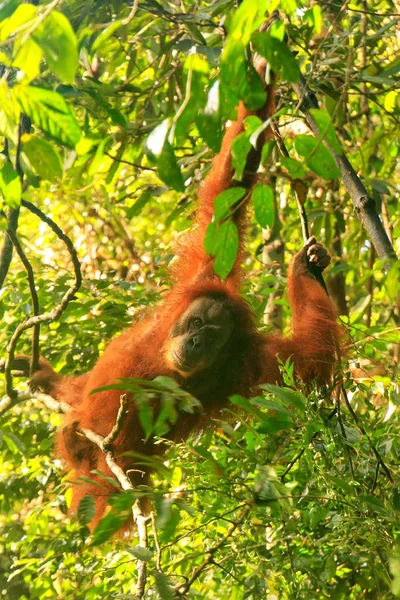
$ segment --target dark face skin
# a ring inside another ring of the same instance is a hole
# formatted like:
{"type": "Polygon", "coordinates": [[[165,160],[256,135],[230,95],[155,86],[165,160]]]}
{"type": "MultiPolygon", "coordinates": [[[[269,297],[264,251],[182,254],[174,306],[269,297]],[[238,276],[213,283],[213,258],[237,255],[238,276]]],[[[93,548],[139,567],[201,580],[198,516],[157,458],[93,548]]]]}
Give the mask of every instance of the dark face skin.
{"type": "Polygon", "coordinates": [[[166,356],[173,369],[185,377],[189,377],[198,372],[206,369],[216,362],[223,348],[230,338],[233,330],[233,316],[222,300],[205,297],[201,297],[194,300],[171,328],[166,346],[166,356]]]}

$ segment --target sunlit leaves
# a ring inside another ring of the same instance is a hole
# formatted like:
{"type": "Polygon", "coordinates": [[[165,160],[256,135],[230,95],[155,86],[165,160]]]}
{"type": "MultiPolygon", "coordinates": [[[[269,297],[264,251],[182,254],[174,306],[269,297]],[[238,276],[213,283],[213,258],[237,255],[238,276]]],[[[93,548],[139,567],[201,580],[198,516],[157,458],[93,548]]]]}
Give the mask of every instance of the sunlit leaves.
{"type": "Polygon", "coordinates": [[[77,42],[75,34],[67,18],[60,12],[53,10],[33,33],[33,38],[42,49],[48,65],[59,79],[67,83],[71,83],[74,79],[76,70],[78,65],[78,57],[77,42]]]}
{"type": "Polygon", "coordinates": [[[37,126],[57,140],[69,146],[74,147],[79,141],[81,137],[81,132],[78,124],[69,107],[61,95],[56,92],[36,87],[19,85],[14,88],[14,95],[22,110],[32,121],[37,126]]]}
{"type": "Polygon", "coordinates": [[[25,134],[21,139],[23,151],[27,157],[31,165],[36,172],[42,179],[46,179],[53,182],[62,177],[63,169],[60,156],[54,146],[42,138],[36,135],[31,135],[25,134]]]}
{"type": "Polygon", "coordinates": [[[40,65],[42,57],[42,50],[33,39],[29,38],[22,43],[17,38],[14,49],[15,56],[12,62],[13,66],[18,67],[24,74],[24,81],[29,82],[39,75],[40,71],[40,65]]]}
{"type": "Polygon", "coordinates": [[[0,83],[0,135],[2,135],[10,140],[15,142],[17,125],[19,114],[19,107],[15,101],[6,83],[0,83]]]}
{"type": "Polygon", "coordinates": [[[29,25],[33,22],[37,14],[37,7],[32,4],[25,3],[19,5],[13,13],[0,25],[0,41],[6,40],[10,35],[14,34],[16,30],[20,33],[26,30],[29,25]]]}
{"type": "Polygon", "coordinates": [[[22,189],[21,182],[17,172],[15,171],[10,162],[6,162],[0,170],[0,190],[6,204],[12,208],[16,208],[20,206],[22,189]]]}

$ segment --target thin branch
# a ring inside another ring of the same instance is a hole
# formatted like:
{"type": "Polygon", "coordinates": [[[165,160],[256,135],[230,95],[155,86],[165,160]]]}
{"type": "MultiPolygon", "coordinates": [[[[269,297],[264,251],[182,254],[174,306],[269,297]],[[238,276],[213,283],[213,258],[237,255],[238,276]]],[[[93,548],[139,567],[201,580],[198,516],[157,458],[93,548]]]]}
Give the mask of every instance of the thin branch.
{"type": "Polygon", "coordinates": [[[355,480],[355,476],[352,458],[350,452],[350,450],[346,442],[347,436],[345,428],[341,417],[340,402],[341,384],[336,385],[336,412],[338,419],[338,421],[342,435],[344,439],[345,448],[348,456],[350,469],[353,481],[355,480]]]}
{"type": "Polygon", "coordinates": [[[244,503],[242,512],[238,519],[231,524],[226,535],[221,538],[217,543],[208,550],[206,558],[203,561],[193,572],[191,577],[183,584],[176,586],[175,590],[180,596],[184,596],[189,590],[191,586],[198,578],[213,562],[213,558],[216,552],[228,541],[235,531],[243,522],[252,509],[252,504],[244,503]]]}
{"type": "MultiPolygon", "coordinates": [[[[347,190],[354,205],[355,213],[368,233],[373,244],[380,259],[393,261],[397,258],[393,247],[388,237],[376,210],[375,200],[369,196],[366,189],[344,153],[338,153],[323,139],[324,144],[333,157],[342,174],[343,183],[347,190]]],[[[303,76],[302,75],[297,83],[292,84],[293,89],[301,102],[301,109],[305,116],[308,124],[316,137],[321,138],[321,132],[311,112],[312,109],[318,109],[319,107],[315,94],[309,89],[303,76]]]]}
{"type": "Polygon", "coordinates": [[[112,430],[106,437],[103,442],[102,449],[105,453],[111,450],[115,441],[125,422],[128,411],[128,398],[126,394],[122,394],[120,398],[120,406],[117,415],[115,424],[112,430]]]}
{"type": "MultiPolygon", "coordinates": [[[[105,155],[117,162],[125,164],[133,167],[138,169],[151,171],[155,172],[158,170],[155,168],[147,166],[143,166],[137,163],[135,163],[122,159],[117,156],[113,156],[113,155],[107,152],[104,152],[105,155]]],[[[82,190],[78,190],[76,191],[80,191],[82,190]]]]}
{"type": "MultiPolygon", "coordinates": [[[[6,231],[4,238],[2,246],[0,253],[0,288],[2,288],[8,273],[12,258],[13,246],[11,239],[6,231]]],[[[17,230],[20,211],[18,207],[17,209],[10,209],[8,213],[8,225],[9,231],[11,228],[14,232],[17,230]]]]}
{"type": "Polygon", "coordinates": [[[378,452],[375,447],[369,435],[366,431],[363,425],[359,419],[352,406],[348,398],[347,392],[343,384],[341,387],[343,396],[347,407],[355,423],[363,435],[366,437],[373,452],[378,461],[390,482],[393,484],[393,478],[388,468],[378,452]]]}
{"type": "MultiPolygon", "coordinates": [[[[38,296],[36,289],[33,269],[23,249],[15,232],[10,227],[8,233],[8,234],[19,257],[25,268],[27,275],[33,309],[34,316],[38,316],[40,313],[40,308],[38,296]]],[[[36,323],[33,327],[32,332],[32,353],[30,363],[30,376],[39,369],[39,345],[40,323],[36,323]]],[[[6,389],[8,394],[12,395],[13,390],[11,369],[6,366],[5,369],[6,389]]]]}
{"type": "Polygon", "coordinates": [[[24,331],[42,323],[57,320],[65,310],[79,288],[81,284],[82,280],[80,265],[75,249],[70,239],[55,222],[29,201],[23,200],[22,205],[38,216],[43,221],[50,226],[53,231],[65,244],[71,256],[73,264],[75,278],[73,283],[64,295],[60,303],[48,313],[40,314],[34,316],[19,324],[11,338],[7,350],[8,354],[5,363],[6,390],[11,399],[16,397],[16,393],[13,389],[12,382],[11,371],[17,344],[24,331]]]}
{"type": "Polygon", "coordinates": [[[152,525],[152,529],[156,551],[156,567],[159,572],[162,572],[161,562],[162,550],[159,541],[158,534],[156,526],[155,515],[154,511],[152,511],[150,515],[152,525]]]}
{"type": "MultiPolygon", "coordinates": [[[[283,482],[286,476],[301,457],[304,453],[306,448],[304,446],[301,451],[289,462],[285,470],[281,476],[281,481],[283,482]]],[[[327,418],[325,423],[326,423],[332,419],[336,414],[336,406],[329,414],[327,418]]],[[[318,431],[313,434],[313,435],[310,441],[311,442],[318,437],[318,436],[320,432],[318,431]]]]}
{"type": "Polygon", "coordinates": [[[18,392],[13,400],[6,394],[0,401],[0,415],[7,411],[11,406],[28,400],[35,399],[43,403],[51,410],[57,413],[65,414],[71,411],[72,409],[71,405],[65,402],[55,400],[52,396],[38,391],[25,390],[18,392]]]}

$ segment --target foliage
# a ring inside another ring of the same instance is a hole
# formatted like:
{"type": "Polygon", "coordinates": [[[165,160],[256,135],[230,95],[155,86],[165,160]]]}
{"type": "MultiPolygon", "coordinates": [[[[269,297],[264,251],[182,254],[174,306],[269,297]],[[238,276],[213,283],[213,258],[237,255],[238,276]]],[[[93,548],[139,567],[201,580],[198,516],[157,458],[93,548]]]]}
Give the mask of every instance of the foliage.
{"type": "MultiPolygon", "coordinates": [[[[110,512],[92,538],[87,527],[93,507],[88,499],[80,508],[79,519],[67,519],[66,476],[52,454],[52,435],[61,418],[35,401],[18,404],[2,416],[0,487],[1,518],[0,589],[7,598],[132,598],[136,589],[136,560],[149,561],[148,597],[173,598],[172,589],[184,584],[204,562],[187,598],[388,599],[399,596],[399,347],[398,264],[385,272],[353,211],[330,153],[305,125],[291,86],[301,71],[318,97],[321,109],[313,114],[331,147],[344,149],[378,206],[384,225],[399,251],[398,125],[400,116],[398,22],[392,1],[315,4],[293,0],[244,1],[236,12],[233,0],[130,3],[68,0],[35,6],[14,0],[0,5],[0,134],[5,144],[0,164],[1,226],[6,229],[6,215],[28,199],[56,221],[72,238],[82,263],[84,284],[60,319],[41,328],[41,352],[56,368],[72,374],[90,369],[108,341],[157,300],[169,283],[166,268],[173,254],[173,240],[192,224],[195,191],[221,141],[224,120],[233,118],[239,98],[255,109],[266,98],[247,55],[249,42],[268,59],[279,77],[277,118],[289,156],[283,158],[271,143],[264,152],[265,181],[254,189],[248,247],[246,295],[261,321],[269,299],[273,298],[286,330],[291,322],[284,290],[286,269],[271,252],[275,241],[285,242],[285,264],[303,242],[292,182],[301,177],[309,189],[306,208],[312,232],[332,250],[334,260],[326,280],[351,339],[352,372],[344,368],[347,392],[356,417],[327,390],[294,390],[290,365],[284,365],[286,387],[267,389],[251,400],[235,396],[215,428],[170,449],[165,464],[156,465],[154,497],[158,538],[149,533],[150,552],[131,540],[108,537],[133,500],[129,493],[114,496],[110,512]],[[281,18],[266,34],[257,32],[266,12],[279,9],[281,18]],[[22,113],[32,121],[31,132],[17,138],[22,113]],[[389,481],[372,447],[390,470],[395,483],[389,481]],[[157,565],[157,545],[161,547],[161,572],[157,565]]],[[[46,225],[21,206],[17,233],[34,270],[41,311],[51,310],[61,299],[72,278],[70,256],[46,225]]],[[[32,302],[21,262],[14,256],[1,296],[3,358],[15,326],[32,314],[32,302]]],[[[234,261],[238,243],[230,211],[242,193],[237,187],[234,196],[219,197],[207,247],[223,276],[234,261]]],[[[246,154],[265,124],[253,119],[234,147],[235,170],[240,173],[246,154]]],[[[166,421],[154,424],[143,408],[143,425],[162,434],[175,416],[174,403],[186,401],[164,382],[166,421]]],[[[30,353],[30,341],[25,333],[17,350],[30,353]]]]}

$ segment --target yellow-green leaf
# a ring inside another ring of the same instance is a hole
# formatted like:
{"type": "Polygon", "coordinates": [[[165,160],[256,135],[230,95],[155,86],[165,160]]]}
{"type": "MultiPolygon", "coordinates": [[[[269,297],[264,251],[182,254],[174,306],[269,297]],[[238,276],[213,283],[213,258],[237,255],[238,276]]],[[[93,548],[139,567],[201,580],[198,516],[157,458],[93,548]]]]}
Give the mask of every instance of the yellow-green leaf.
{"type": "Polygon", "coordinates": [[[74,79],[78,64],[78,56],[77,39],[70,23],[66,17],[61,13],[57,11],[53,11],[36,30],[33,34],[33,38],[42,49],[48,65],[58,78],[65,83],[71,83],[74,79]]]}
{"type": "Polygon", "coordinates": [[[48,142],[37,135],[31,135],[25,134],[22,138],[22,148],[31,165],[36,173],[42,178],[52,182],[62,177],[63,172],[63,168],[60,156],[56,149],[48,142]]]}

